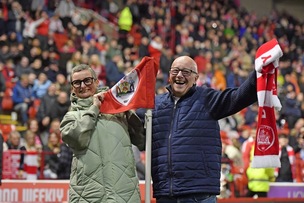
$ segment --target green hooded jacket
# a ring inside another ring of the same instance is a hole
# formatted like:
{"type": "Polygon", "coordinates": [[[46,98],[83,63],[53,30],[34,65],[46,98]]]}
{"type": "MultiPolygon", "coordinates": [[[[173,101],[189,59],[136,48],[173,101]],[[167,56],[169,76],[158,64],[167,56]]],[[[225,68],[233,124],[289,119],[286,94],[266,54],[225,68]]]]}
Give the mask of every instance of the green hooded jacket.
{"type": "Polygon", "coordinates": [[[131,142],[139,147],[143,151],[144,145],[143,127],[138,117],[131,111],[125,113],[115,114],[101,114],[98,109],[93,103],[92,97],[85,99],[81,99],[72,94],[71,97],[71,109],[64,117],[61,123],[60,128],[62,135],[62,139],[73,151],[73,157],[70,180],[69,198],[69,202],[75,202],[92,203],[96,202],[100,203],[104,202],[109,203],[140,203],[139,182],[136,173],[134,158],[132,150],[131,142]]]}

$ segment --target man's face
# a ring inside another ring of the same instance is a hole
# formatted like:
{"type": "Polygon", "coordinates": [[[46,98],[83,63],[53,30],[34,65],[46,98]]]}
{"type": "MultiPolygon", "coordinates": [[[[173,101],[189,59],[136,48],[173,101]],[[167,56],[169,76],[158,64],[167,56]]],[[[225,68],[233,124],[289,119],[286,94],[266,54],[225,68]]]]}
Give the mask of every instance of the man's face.
{"type": "Polygon", "coordinates": [[[88,84],[88,80],[89,82],[91,77],[92,79],[92,75],[90,71],[88,70],[83,70],[79,72],[75,72],[72,77],[72,83],[75,81],[81,81],[79,88],[72,85],[72,89],[76,96],[83,99],[86,98],[93,96],[95,93],[96,95],[98,84],[98,80],[95,79],[91,80],[93,82],[90,84],[88,84]],[[87,84],[85,84],[85,80],[86,82],[87,84]]]}
{"type": "Polygon", "coordinates": [[[20,137],[18,136],[13,134],[12,136],[11,134],[11,144],[14,146],[18,146],[20,143],[20,137]]]}
{"type": "Polygon", "coordinates": [[[182,56],[174,60],[171,66],[169,80],[169,82],[171,86],[173,91],[173,95],[177,97],[181,97],[186,94],[193,85],[196,84],[196,80],[198,79],[197,69],[197,65],[196,64],[190,57],[186,56],[182,56]]]}

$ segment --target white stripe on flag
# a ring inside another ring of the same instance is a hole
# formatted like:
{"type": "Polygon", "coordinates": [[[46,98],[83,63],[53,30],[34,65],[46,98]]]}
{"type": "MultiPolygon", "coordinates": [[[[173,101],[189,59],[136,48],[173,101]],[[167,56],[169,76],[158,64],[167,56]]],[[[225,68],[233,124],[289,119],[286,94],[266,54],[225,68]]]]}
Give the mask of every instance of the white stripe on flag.
{"type": "Polygon", "coordinates": [[[258,106],[263,107],[263,106],[268,107],[273,107],[272,92],[273,91],[259,91],[257,92],[258,96],[258,106]]]}

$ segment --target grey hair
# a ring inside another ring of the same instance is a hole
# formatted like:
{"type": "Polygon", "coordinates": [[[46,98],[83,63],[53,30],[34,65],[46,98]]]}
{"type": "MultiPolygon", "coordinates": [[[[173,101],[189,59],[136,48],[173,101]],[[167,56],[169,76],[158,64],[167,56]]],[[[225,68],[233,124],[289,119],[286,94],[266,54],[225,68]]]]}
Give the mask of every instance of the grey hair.
{"type": "Polygon", "coordinates": [[[96,81],[97,77],[97,76],[95,72],[89,65],[85,64],[78,64],[80,65],[75,65],[77,66],[73,67],[70,77],[70,81],[72,81],[72,77],[75,72],[79,72],[83,70],[89,70],[91,72],[92,76],[96,81]]]}

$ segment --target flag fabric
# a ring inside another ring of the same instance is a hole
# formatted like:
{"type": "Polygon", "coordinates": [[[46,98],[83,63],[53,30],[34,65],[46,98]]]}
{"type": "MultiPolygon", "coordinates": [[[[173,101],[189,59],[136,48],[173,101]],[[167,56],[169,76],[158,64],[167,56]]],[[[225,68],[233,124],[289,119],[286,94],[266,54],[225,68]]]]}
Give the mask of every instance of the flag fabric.
{"type": "Polygon", "coordinates": [[[141,108],[145,108],[150,109],[154,108],[155,101],[154,100],[155,96],[155,92],[156,76],[158,71],[158,67],[154,58],[150,57],[144,57],[138,65],[130,72],[126,75],[117,83],[110,89],[105,93],[103,102],[100,108],[100,113],[106,113],[110,114],[119,113],[133,109],[141,108]]]}
{"type": "Polygon", "coordinates": [[[254,156],[251,164],[253,168],[275,168],[281,166],[279,155],[279,147],[275,114],[275,110],[281,110],[281,104],[277,96],[277,69],[279,65],[279,59],[283,54],[277,40],[273,39],[260,46],[256,53],[255,64],[255,68],[257,76],[257,89],[258,107],[259,105],[258,114],[258,120],[255,144],[254,152],[254,156]]]}

